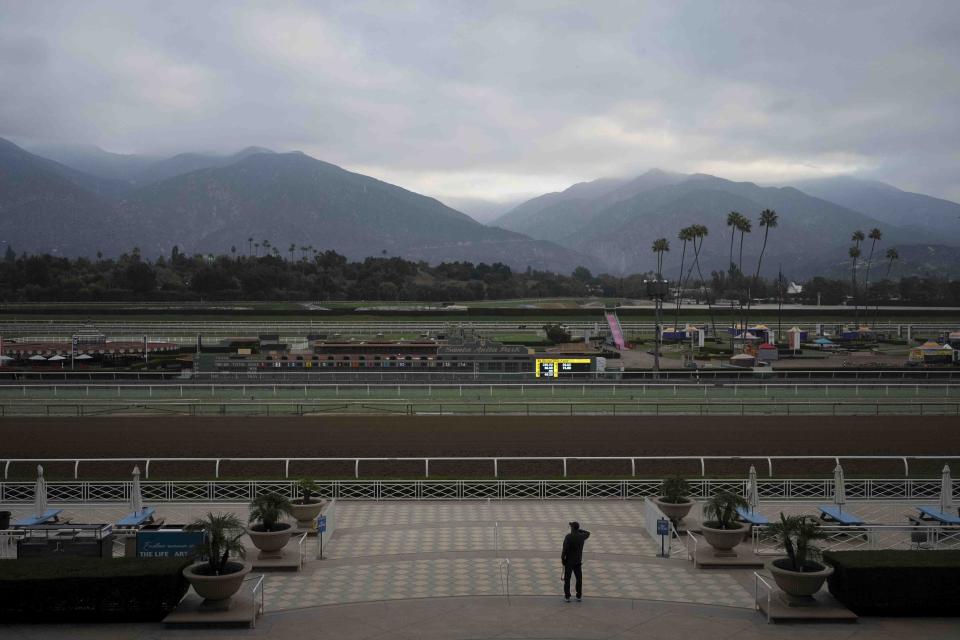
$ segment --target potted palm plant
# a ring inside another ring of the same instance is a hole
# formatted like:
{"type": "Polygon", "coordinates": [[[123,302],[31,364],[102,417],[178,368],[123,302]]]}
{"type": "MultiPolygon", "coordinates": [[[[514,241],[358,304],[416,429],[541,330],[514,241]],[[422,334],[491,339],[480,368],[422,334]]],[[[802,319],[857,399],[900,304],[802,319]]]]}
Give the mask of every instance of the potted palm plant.
{"type": "Polygon", "coordinates": [[[690,490],[688,481],[679,475],[673,475],[663,481],[661,487],[661,496],[652,500],[661,511],[673,522],[674,526],[688,514],[693,505],[693,500],[689,498],[690,490]]]}
{"type": "Polygon", "coordinates": [[[224,610],[229,609],[231,598],[240,588],[246,575],[251,571],[251,564],[230,558],[245,559],[245,549],[240,540],[245,532],[243,524],[234,514],[219,514],[209,513],[203,518],[197,519],[185,528],[189,531],[200,531],[204,533],[204,541],[197,547],[197,554],[202,560],[185,568],[182,572],[199,596],[204,598],[203,608],[207,609],[224,610]]]}
{"type": "Polygon", "coordinates": [[[291,515],[291,504],[288,498],[278,494],[270,493],[257,496],[250,502],[249,522],[253,524],[248,528],[248,533],[253,543],[260,551],[258,558],[262,559],[273,558],[279,558],[283,556],[283,549],[288,543],[293,532],[292,525],[281,521],[283,517],[291,515]]]}
{"type": "Polygon", "coordinates": [[[291,513],[296,520],[299,528],[313,529],[315,525],[314,523],[317,517],[326,505],[326,501],[313,496],[320,491],[319,485],[311,479],[305,478],[298,481],[296,485],[300,497],[291,502],[291,513]]]}
{"type": "Polygon", "coordinates": [[[716,556],[736,557],[736,553],[732,551],[744,538],[745,533],[749,530],[749,525],[737,521],[737,508],[748,508],[748,504],[742,496],[728,491],[718,491],[704,504],[703,511],[704,521],[701,526],[702,535],[713,548],[716,556]]]}
{"type": "Polygon", "coordinates": [[[820,553],[812,541],[826,537],[813,517],[800,515],[796,516],[786,516],[781,513],[779,522],[772,523],[767,531],[777,539],[788,556],[768,562],[767,566],[777,585],[786,597],[780,596],[789,606],[800,606],[812,604],[814,595],[822,588],[824,582],[834,571],[832,566],[820,562],[820,553]]]}

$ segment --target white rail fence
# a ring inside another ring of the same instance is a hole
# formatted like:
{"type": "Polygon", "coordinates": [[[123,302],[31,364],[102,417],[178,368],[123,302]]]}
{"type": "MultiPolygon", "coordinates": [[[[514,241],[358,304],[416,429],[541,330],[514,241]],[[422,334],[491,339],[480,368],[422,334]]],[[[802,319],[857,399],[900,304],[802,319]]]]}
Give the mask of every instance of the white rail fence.
{"type": "MultiPolygon", "coordinates": [[[[422,466],[425,480],[430,478],[430,463],[481,463],[488,465],[494,478],[499,478],[501,463],[553,462],[566,478],[570,462],[600,462],[629,464],[631,477],[636,477],[639,469],[642,473],[644,465],[660,463],[692,463],[699,466],[701,476],[707,476],[708,464],[737,462],[761,465],[761,472],[764,466],[769,477],[774,477],[775,463],[790,462],[827,462],[836,465],[845,462],[877,462],[902,464],[904,477],[910,477],[910,462],[921,463],[931,461],[953,463],[960,461],[960,456],[889,456],[843,455],[771,456],[512,456],[360,457],[134,457],[110,458],[0,458],[3,469],[3,480],[9,480],[11,468],[16,465],[67,464],[72,466],[74,479],[79,479],[81,465],[107,464],[125,466],[143,465],[145,479],[150,478],[151,464],[179,464],[183,465],[208,464],[215,478],[220,478],[221,466],[228,463],[251,464],[271,463],[277,465],[277,473],[282,469],[284,478],[291,477],[291,463],[348,463],[352,465],[355,479],[360,479],[361,464],[394,463],[414,463],[422,466]]],[[[812,482],[832,483],[832,480],[813,480],[812,482]]],[[[772,494],[766,497],[781,497],[772,494]]]]}
{"type": "MultiPolygon", "coordinates": [[[[960,550],[960,527],[936,525],[902,525],[868,524],[861,526],[839,525],[820,525],[819,529],[826,537],[815,542],[816,546],[822,551],[897,550],[960,550]]],[[[770,535],[766,527],[754,527],[752,532],[753,550],[757,555],[782,556],[784,553],[776,538],[770,535]]]]}
{"type": "MultiPolygon", "coordinates": [[[[617,500],[642,499],[659,495],[661,480],[342,480],[320,481],[319,497],[329,499],[375,501],[488,500],[589,500],[600,499],[617,500]]],[[[141,481],[142,499],[150,503],[228,502],[247,502],[261,494],[278,493],[294,498],[298,496],[296,483],[291,481],[240,481],[236,480],[180,481],[141,481]]],[[[937,500],[940,489],[940,479],[846,479],[847,497],[852,500],[937,500]]],[[[129,500],[131,488],[130,481],[49,481],[47,485],[48,502],[64,504],[123,503],[129,500]]],[[[758,481],[758,489],[762,500],[830,501],[833,495],[832,480],[777,479],[758,481]]],[[[34,482],[0,482],[0,503],[9,505],[32,504],[34,497],[34,482]]],[[[746,493],[746,480],[700,480],[690,482],[694,498],[704,498],[720,490],[746,493]]]]}

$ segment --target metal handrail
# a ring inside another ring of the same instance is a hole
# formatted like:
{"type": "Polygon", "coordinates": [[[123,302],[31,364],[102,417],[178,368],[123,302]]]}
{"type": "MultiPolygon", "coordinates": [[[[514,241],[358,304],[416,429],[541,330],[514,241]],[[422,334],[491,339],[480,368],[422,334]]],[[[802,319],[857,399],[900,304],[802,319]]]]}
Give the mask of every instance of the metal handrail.
{"type": "Polygon", "coordinates": [[[695,568],[697,567],[698,538],[690,531],[686,530],[687,540],[687,559],[693,563],[695,568]],[[692,541],[693,550],[691,553],[690,546],[692,541]]]}
{"type": "Polygon", "coordinates": [[[755,570],[754,575],[755,579],[754,600],[755,610],[763,611],[760,602],[760,585],[762,584],[766,591],[767,596],[766,619],[768,625],[771,621],[771,601],[775,586],[768,581],[765,577],[755,570]]]}
{"type": "Polygon", "coordinates": [[[10,458],[0,459],[4,466],[4,480],[9,479],[10,465],[44,463],[48,464],[69,463],[73,465],[74,479],[79,479],[79,467],[81,463],[135,464],[144,463],[144,478],[149,480],[151,463],[189,463],[204,462],[214,464],[214,477],[219,478],[220,465],[225,462],[254,463],[284,463],[284,478],[289,478],[289,462],[312,462],[317,463],[354,462],[354,476],[359,479],[360,462],[419,462],[424,464],[424,477],[429,479],[429,466],[431,462],[488,462],[494,464],[494,478],[499,476],[499,462],[515,462],[550,461],[562,463],[565,478],[567,461],[614,461],[631,462],[631,476],[635,476],[636,462],[676,462],[680,461],[699,462],[701,470],[701,477],[706,477],[706,461],[744,461],[767,462],[768,477],[773,477],[775,461],[803,461],[823,460],[838,463],[843,460],[870,461],[898,461],[904,465],[904,477],[909,476],[909,461],[935,460],[940,461],[960,461],[959,455],[801,455],[751,455],[739,456],[707,455],[703,456],[429,456],[373,457],[356,456],[342,457],[126,457],[104,458],[10,458]]]}
{"type": "Polygon", "coordinates": [[[305,563],[306,554],[306,550],[305,543],[308,537],[308,533],[303,533],[298,542],[299,564],[299,568],[302,569],[305,563]]]}
{"type": "Polygon", "coordinates": [[[252,616],[250,623],[250,628],[255,628],[257,618],[265,612],[265,599],[263,585],[266,574],[262,574],[258,577],[254,576],[246,578],[244,582],[256,581],[251,588],[252,616]],[[258,606],[257,597],[258,591],[260,596],[259,604],[258,606]]]}

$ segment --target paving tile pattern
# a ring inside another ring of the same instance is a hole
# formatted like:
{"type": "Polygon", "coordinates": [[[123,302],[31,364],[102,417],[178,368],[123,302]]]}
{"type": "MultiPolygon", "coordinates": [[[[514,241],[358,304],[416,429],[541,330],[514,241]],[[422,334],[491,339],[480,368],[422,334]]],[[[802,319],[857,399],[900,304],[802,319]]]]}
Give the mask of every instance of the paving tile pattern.
{"type": "MultiPolygon", "coordinates": [[[[541,558],[511,559],[508,568],[504,559],[449,559],[443,558],[321,568],[310,575],[286,577],[269,576],[265,586],[265,596],[271,610],[283,610],[345,602],[473,595],[506,596],[508,580],[510,595],[554,595],[559,598],[562,594],[561,567],[557,559],[541,558]]],[[[623,598],[695,603],[752,608],[752,597],[727,573],[694,571],[682,563],[645,563],[589,561],[584,564],[585,596],[623,598]]]]}

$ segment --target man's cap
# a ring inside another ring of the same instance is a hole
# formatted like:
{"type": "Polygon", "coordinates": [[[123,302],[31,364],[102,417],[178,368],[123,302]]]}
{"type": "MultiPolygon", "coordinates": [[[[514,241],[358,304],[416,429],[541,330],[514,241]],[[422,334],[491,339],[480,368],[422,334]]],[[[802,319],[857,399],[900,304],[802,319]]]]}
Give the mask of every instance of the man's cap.
{"type": "Polygon", "coordinates": [[[580,526],[579,522],[575,521],[572,521],[568,523],[569,525],[570,526],[575,529],[579,529],[581,527],[580,526]]]}

